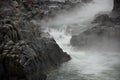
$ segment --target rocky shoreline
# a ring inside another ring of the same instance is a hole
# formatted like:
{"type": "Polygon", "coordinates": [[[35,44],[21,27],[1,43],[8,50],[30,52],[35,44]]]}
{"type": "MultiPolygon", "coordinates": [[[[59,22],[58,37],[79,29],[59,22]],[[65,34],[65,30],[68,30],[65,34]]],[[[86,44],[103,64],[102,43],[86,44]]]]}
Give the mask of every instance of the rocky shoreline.
{"type": "MultiPolygon", "coordinates": [[[[0,2],[0,80],[46,80],[47,78],[47,74],[54,69],[58,67],[63,63],[68,61],[71,59],[70,55],[69,55],[61,49],[54,39],[50,34],[43,31],[40,25],[35,24],[31,21],[34,20],[41,20],[45,18],[54,17],[56,14],[65,9],[68,10],[77,5],[79,3],[65,2],[52,1],[54,2],[49,1],[37,0],[3,0],[1,1],[0,2]]],[[[114,5],[116,5],[110,15],[102,14],[104,15],[97,16],[95,20],[91,23],[94,24],[99,24],[78,35],[73,35],[71,41],[71,45],[73,46],[82,47],[88,45],[94,45],[94,42],[99,41],[100,41],[104,38],[110,39],[114,39],[118,41],[120,40],[120,17],[118,16],[120,11],[120,5],[119,7],[120,0],[114,0],[116,1],[114,5]]],[[[81,0],[85,3],[90,1],[92,0],[81,0]]]]}
{"type": "Polygon", "coordinates": [[[4,0],[1,2],[0,9],[0,80],[46,80],[47,76],[48,73],[52,70],[58,67],[63,63],[68,61],[72,58],[67,53],[62,50],[53,38],[49,33],[45,33],[41,28],[42,27],[31,22],[32,19],[36,20],[35,19],[38,17],[42,19],[45,15],[45,12],[41,10],[37,2],[33,4],[32,0],[25,0],[29,2],[20,2],[16,0],[4,0]]]}

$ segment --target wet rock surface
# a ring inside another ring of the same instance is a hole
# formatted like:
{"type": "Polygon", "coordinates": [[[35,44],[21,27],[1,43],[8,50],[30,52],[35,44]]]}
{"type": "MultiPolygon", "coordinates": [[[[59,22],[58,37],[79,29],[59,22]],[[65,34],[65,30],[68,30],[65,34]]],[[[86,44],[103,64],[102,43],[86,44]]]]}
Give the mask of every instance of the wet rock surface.
{"type": "Polygon", "coordinates": [[[39,25],[36,25],[30,21],[33,19],[37,19],[38,17],[41,19],[44,17],[45,13],[46,12],[42,11],[43,7],[43,5],[41,10],[39,4],[40,3],[32,3],[36,1],[32,0],[25,0],[25,2],[21,2],[22,0],[4,0],[1,2],[0,15],[0,80],[46,80],[47,76],[47,72],[48,73],[52,70],[58,67],[64,62],[69,61],[71,58],[67,53],[62,50],[50,34],[43,31],[39,25]]]}

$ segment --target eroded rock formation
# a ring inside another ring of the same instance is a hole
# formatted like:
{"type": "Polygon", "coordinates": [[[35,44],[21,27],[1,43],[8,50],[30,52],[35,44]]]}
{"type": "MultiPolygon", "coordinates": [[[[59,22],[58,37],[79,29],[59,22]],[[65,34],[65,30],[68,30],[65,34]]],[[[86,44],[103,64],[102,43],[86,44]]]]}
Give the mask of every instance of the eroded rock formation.
{"type": "Polygon", "coordinates": [[[38,8],[31,7],[31,3],[26,3],[27,7],[20,5],[24,5],[15,0],[15,2],[11,0],[8,2],[7,0],[3,0],[0,10],[1,14],[0,17],[0,80],[46,80],[47,76],[47,73],[59,66],[64,62],[68,61],[71,59],[69,55],[60,48],[59,46],[50,34],[48,33],[43,32],[43,31],[39,25],[35,25],[35,24],[31,22],[31,18],[32,20],[37,14],[37,18],[40,14],[41,17],[41,12],[39,12],[38,8]],[[3,14],[7,12],[9,13],[7,14],[3,14]],[[29,4],[29,8],[28,6],[29,4]],[[34,10],[35,8],[35,12],[34,10]]]}

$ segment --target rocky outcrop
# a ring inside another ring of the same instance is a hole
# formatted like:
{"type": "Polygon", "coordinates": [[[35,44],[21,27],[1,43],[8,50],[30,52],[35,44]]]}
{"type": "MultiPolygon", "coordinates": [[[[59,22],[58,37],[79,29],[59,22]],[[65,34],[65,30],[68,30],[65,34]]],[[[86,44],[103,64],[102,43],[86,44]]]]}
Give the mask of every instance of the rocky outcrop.
{"type": "Polygon", "coordinates": [[[74,46],[81,47],[88,46],[89,47],[93,45],[97,45],[95,44],[102,42],[104,40],[108,40],[109,43],[109,40],[115,39],[113,40],[119,41],[120,39],[120,34],[119,36],[120,32],[120,24],[117,24],[115,21],[115,23],[110,20],[112,19],[109,20],[104,22],[100,21],[100,24],[96,26],[94,26],[94,27],[87,30],[82,33],[81,33],[78,35],[73,35],[71,40],[71,44],[74,46]]]}
{"type": "Polygon", "coordinates": [[[44,79],[40,79],[43,78],[41,77],[46,78],[46,74],[51,70],[58,66],[64,62],[70,60],[70,56],[66,53],[62,51],[62,50],[57,44],[55,40],[47,33],[42,32],[39,27],[40,26],[35,26],[34,24],[27,21],[20,21],[17,25],[13,23],[8,24],[2,24],[4,25],[0,27],[0,64],[1,68],[0,72],[0,80],[3,80],[4,78],[12,80],[15,78],[15,80],[21,80],[19,79],[30,80],[46,80],[44,79]]]}
{"type": "Polygon", "coordinates": [[[114,4],[113,11],[117,11],[117,13],[120,9],[120,0],[114,0],[114,4]]]}
{"type": "Polygon", "coordinates": [[[71,58],[67,53],[62,50],[53,38],[49,33],[45,33],[41,27],[42,26],[36,25],[30,20],[32,19],[36,16],[36,10],[38,15],[39,10],[35,8],[31,11],[29,7],[19,6],[23,4],[18,3],[17,5],[16,1],[14,2],[11,0],[4,0],[2,3],[0,10],[2,12],[0,16],[1,17],[0,20],[0,80],[46,80],[47,76],[48,73],[52,70],[58,67],[64,62],[66,62],[70,60],[71,58]],[[4,14],[7,12],[8,12],[8,14],[4,14]],[[34,9],[35,9],[35,13],[34,10],[34,9]]]}
{"type": "Polygon", "coordinates": [[[95,25],[94,24],[96,25],[91,28],[83,32],[78,35],[73,35],[71,40],[71,44],[74,46],[81,47],[85,46],[89,46],[89,47],[93,45],[97,45],[96,44],[103,41],[104,40],[108,40],[106,41],[113,40],[118,41],[119,43],[120,37],[120,21],[119,23],[120,19],[120,16],[118,15],[120,11],[119,12],[120,6],[120,0],[114,0],[114,6],[113,10],[110,15],[106,14],[102,14],[97,16],[91,24],[95,25]],[[111,14],[115,16],[114,17],[112,16],[111,18],[111,14]]]}
{"type": "Polygon", "coordinates": [[[120,17],[119,14],[120,16],[120,0],[114,0],[114,6],[111,14],[112,16],[110,17],[115,17],[116,18],[120,17]]]}

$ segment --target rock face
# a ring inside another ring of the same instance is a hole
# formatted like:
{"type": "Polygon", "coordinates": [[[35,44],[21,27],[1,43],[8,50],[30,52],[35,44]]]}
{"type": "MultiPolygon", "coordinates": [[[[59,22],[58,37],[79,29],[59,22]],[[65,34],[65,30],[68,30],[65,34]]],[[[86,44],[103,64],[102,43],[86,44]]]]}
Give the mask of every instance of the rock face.
{"type": "Polygon", "coordinates": [[[112,16],[116,17],[120,17],[119,15],[120,13],[120,0],[114,0],[114,5],[113,10],[111,14],[112,14],[112,16]]]}
{"type": "Polygon", "coordinates": [[[118,11],[120,8],[120,0],[114,0],[114,6],[113,11],[118,11]]]}
{"type": "Polygon", "coordinates": [[[113,39],[114,40],[119,42],[120,38],[120,16],[118,16],[118,15],[120,11],[119,12],[120,6],[120,0],[114,0],[114,8],[111,14],[112,14],[117,17],[112,17],[106,14],[104,14],[97,16],[93,22],[90,24],[98,24],[96,25],[91,28],[87,30],[82,33],[81,33],[78,35],[76,35],[72,36],[71,43],[73,46],[81,47],[85,46],[89,46],[89,47],[93,45],[95,45],[103,40],[107,39],[108,41],[113,39]]]}
{"type": "Polygon", "coordinates": [[[0,80],[2,80],[5,78],[12,80],[14,79],[12,78],[16,78],[15,80],[23,79],[26,80],[46,80],[44,79],[40,79],[45,76],[46,79],[46,74],[52,69],[53,69],[61,64],[66,61],[70,60],[70,56],[66,53],[62,51],[62,49],[58,46],[56,42],[49,34],[50,33],[45,33],[40,30],[39,31],[39,26],[35,26],[34,24],[27,21],[19,21],[21,22],[17,24],[19,25],[6,24],[0,27],[0,65],[0,80]]]}
{"type": "Polygon", "coordinates": [[[2,12],[0,16],[1,17],[0,20],[0,80],[46,80],[47,76],[47,72],[48,73],[52,70],[58,67],[64,62],[66,62],[70,60],[72,58],[65,52],[63,52],[63,51],[52,37],[47,33],[43,32],[43,31],[40,26],[33,24],[30,17],[34,17],[33,15],[31,16],[32,13],[34,14],[34,7],[32,11],[30,11],[26,9],[27,7],[22,8],[24,6],[20,6],[21,8],[15,8],[18,7],[17,5],[11,3],[11,0],[4,0],[2,6],[1,4],[0,12],[2,12]],[[26,15],[24,16],[25,13],[30,14],[30,16],[28,15],[26,15]],[[7,12],[10,14],[3,14],[7,12]],[[23,12],[19,11],[22,10],[23,12]],[[11,6],[12,5],[14,6],[11,6]]]}

